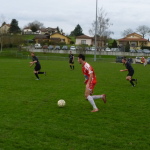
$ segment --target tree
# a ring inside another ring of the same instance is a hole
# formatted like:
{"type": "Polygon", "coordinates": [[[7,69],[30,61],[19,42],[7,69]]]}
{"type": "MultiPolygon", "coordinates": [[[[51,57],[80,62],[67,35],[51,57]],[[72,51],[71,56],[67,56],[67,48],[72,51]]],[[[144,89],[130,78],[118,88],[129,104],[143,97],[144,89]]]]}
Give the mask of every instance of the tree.
{"type": "MultiPolygon", "coordinates": [[[[101,10],[100,8],[97,16],[97,35],[101,37],[107,36],[108,38],[112,33],[113,35],[113,32],[108,30],[111,25],[114,25],[110,23],[110,19],[108,18],[107,17],[107,13],[105,13],[105,12],[102,7],[101,10]]],[[[96,22],[95,20],[92,24],[92,27],[89,31],[89,32],[91,35],[95,35],[95,30],[96,22]]]]}
{"type": "MultiPolygon", "coordinates": [[[[114,33],[113,32],[108,30],[111,25],[112,25],[114,24],[110,23],[110,19],[107,17],[107,13],[104,13],[106,12],[102,9],[104,8],[100,8],[97,16],[97,31],[96,36],[99,37],[100,40],[101,38],[101,42],[103,40],[105,43],[109,37],[110,39],[110,35],[114,33]]],[[[95,36],[96,21],[93,21],[92,26],[92,27],[89,31],[90,35],[91,35],[95,36]]],[[[99,44],[102,46],[102,42],[99,44]]]]}
{"type": "Polygon", "coordinates": [[[57,28],[57,32],[60,33],[60,30],[58,26],[57,28]]]}
{"type": "Polygon", "coordinates": [[[118,46],[116,40],[114,40],[112,44],[112,48],[117,48],[118,46]]]}
{"type": "Polygon", "coordinates": [[[41,22],[34,20],[36,21],[34,21],[30,23],[28,23],[28,27],[33,31],[31,32],[36,32],[38,30],[42,28],[44,28],[44,27],[43,23],[39,23],[41,22]]]}
{"type": "Polygon", "coordinates": [[[70,36],[78,36],[83,35],[83,31],[80,25],[78,24],[75,28],[70,34],[70,36]]]}
{"type": "Polygon", "coordinates": [[[141,34],[142,34],[143,38],[148,34],[150,33],[150,28],[144,25],[140,26],[135,30],[138,32],[141,34]]]}
{"type": "Polygon", "coordinates": [[[130,50],[130,45],[128,41],[125,46],[125,52],[129,52],[130,50]]]}
{"type": "Polygon", "coordinates": [[[22,32],[21,31],[18,25],[18,21],[16,19],[12,19],[9,30],[9,32],[14,34],[18,33],[22,32]]]}
{"type": "Polygon", "coordinates": [[[5,22],[3,22],[2,25],[3,26],[7,23],[5,22]]]}
{"type": "Polygon", "coordinates": [[[125,37],[130,34],[134,32],[132,29],[128,28],[129,29],[124,30],[122,34],[123,37],[125,37]]]}

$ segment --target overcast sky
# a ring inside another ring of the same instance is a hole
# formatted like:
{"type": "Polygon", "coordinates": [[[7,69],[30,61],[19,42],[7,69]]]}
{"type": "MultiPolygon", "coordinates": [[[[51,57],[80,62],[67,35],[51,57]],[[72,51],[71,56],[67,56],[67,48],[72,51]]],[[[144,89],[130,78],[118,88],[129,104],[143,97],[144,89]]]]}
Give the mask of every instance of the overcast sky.
{"type": "MultiPolygon", "coordinates": [[[[25,0],[0,0],[0,25],[5,21],[6,23],[10,24],[12,19],[16,19],[20,28],[22,28],[27,25],[27,24],[36,20],[42,23],[45,27],[49,27],[56,28],[57,26],[64,31],[65,34],[70,34],[70,32],[74,30],[77,24],[79,24],[83,30],[83,33],[90,36],[89,31],[92,23],[95,19],[96,13],[96,0],[25,0]]],[[[114,24],[108,29],[115,33],[110,37],[118,39],[122,37],[121,33],[126,29],[131,28],[134,32],[138,26],[143,25],[150,27],[150,0],[98,0],[98,9],[103,8],[107,14],[107,17],[110,18],[110,23],[114,24]]]]}

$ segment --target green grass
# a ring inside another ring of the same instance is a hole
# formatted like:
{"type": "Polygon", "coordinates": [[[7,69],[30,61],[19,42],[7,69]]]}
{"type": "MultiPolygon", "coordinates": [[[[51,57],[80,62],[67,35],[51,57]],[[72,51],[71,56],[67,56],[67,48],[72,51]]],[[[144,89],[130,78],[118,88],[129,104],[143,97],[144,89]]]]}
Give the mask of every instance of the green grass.
{"type": "Polygon", "coordinates": [[[22,35],[22,37],[26,40],[28,40],[31,39],[29,40],[34,39],[35,35],[31,35],[33,34],[29,35],[31,34],[27,35],[22,35]]]}
{"type": "Polygon", "coordinates": [[[125,79],[127,72],[119,72],[120,69],[124,69],[123,65],[119,63],[113,63],[105,61],[90,62],[94,68],[96,73],[98,82],[94,90],[94,94],[107,94],[107,103],[105,104],[100,100],[95,100],[96,103],[100,111],[95,113],[91,113],[91,105],[84,98],[84,90],[85,86],[83,83],[84,79],[81,70],[81,64],[80,66],[76,60],[74,71],[70,71],[68,61],[50,60],[40,60],[43,71],[47,70],[47,76],[41,75],[40,74],[41,80],[36,81],[33,72],[33,68],[29,68],[29,60],[21,59],[0,58],[0,73],[1,71],[0,86],[1,91],[0,100],[0,150],[148,150],[150,146],[149,140],[150,138],[150,118],[149,120],[150,112],[149,110],[150,106],[149,97],[150,99],[150,86],[149,82],[150,72],[150,67],[149,65],[145,67],[139,64],[133,64],[135,71],[135,78],[138,78],[138,85],[133,88],[125,79]],[[57,101],[60,99],[64,99],[67,104],[64,108],[57,107],[57,101]]]}

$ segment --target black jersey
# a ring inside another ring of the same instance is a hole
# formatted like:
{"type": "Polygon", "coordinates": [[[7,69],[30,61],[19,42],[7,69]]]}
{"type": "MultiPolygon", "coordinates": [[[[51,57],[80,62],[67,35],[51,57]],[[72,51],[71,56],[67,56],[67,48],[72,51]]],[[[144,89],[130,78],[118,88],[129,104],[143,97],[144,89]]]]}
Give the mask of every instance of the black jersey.
{"type": "Polygon", "coordinates": [[[37,57],[35,56],[33,56],[32,59],[33,61],[37,61],[35,64],[40,66],[40,63],[37,57]]]}
{"type": "Polygon", "coordinates": [[[69,55],[69,60],[72,61],[73,61],[73,59],[74,55],[72,54],[69,55]]]}
{"type": "Polygon", "coordinates": [[[134,72],[134,70],[130,63],[128,62],[125,63],[126,69],[128,69],[129,74],[130,73],[134,72]]]}

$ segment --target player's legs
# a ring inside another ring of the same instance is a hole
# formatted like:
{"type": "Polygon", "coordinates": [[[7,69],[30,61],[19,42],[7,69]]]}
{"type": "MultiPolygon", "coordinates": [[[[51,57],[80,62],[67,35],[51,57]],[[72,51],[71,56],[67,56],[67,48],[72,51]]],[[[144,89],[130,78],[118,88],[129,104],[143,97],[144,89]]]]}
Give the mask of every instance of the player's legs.
{"type": "Polygon", "coordinates": [[[131,72],[127,75],[126,80],[128,80],[134,88],[135,84],[132,82],[135,81],[137,85],[137,79],[133,79],[132,77],[134,73],[134,72],[135,71],[131,72]]]}
{"type": "Polygon", "coordinates": [[[85,97],[90,103],[92,105],[93,109],[91,112],[94,112],[99,111],[96,105],[92,96],[91,97],[91,93],[93,93],[94,85],[91,89],[91,85],[90,87],[86,87],[85,90],[85,97]]]}
{"type": "Polygon", "coordinates": [[[97,99],[102,99],[105,104],[106,102],[106,95],[104,94],[100,95],[92,95],[92,97],[94,100],[97,99]]]}
{"type": "Polygon", "coordinates": [[[70,61],[70,63],[69,61],[70,65],[71,71],[73,69],[74,71],[74,62],[70,61]]]}
{"type": "Polygon", "coordinates": [[[89,88],[91,89],[91,93],[90,93],[93,99],[101,99],[105,102],[103,103],[106,103],[106,95],[105,94],[99,95],[92,95],[93,93],[94,88],[96,84],[93,84],[91,83],[89,88]]]}
{"type": "Polygon", "coordinates": [[[72,69],[72,64],[70,64],[70,69],[72,69]]]}
{"type": "Polygon", "coordinates": [[[39,80],[38,71],[36,70],[34,70],[34,73],[37,79],[38,80],[39,80]]]}
{"type": "Polygon", "coordinates": [[[72,62],[72,68],[74,71],[74,62],[72,62]]]}
{"type": "Polygon", "coordinates": [[[34,73],[37,78],[38,81],[39,79],[38,73],[41,68],[41,66],[37,65],[36,65],[34,69],[34,73]]]}
{"type": "Polygon", "coordinates": [[[73,61],[69,60],[70,69],[72,70],[72,62],[73,61]]]}
{"type": "Polygon", "coordinates": [[[98,109],[94,101],[94,100],[91,95],[91,90],[90,89],[86,87],[85,90],[85,98],[89,101],[93,108],[94,109],[90,112],[94,112],[98,111],[98,109]]]}
{"type": "Polygon", "coordinates": [[[128,80],[134,88],[135,84],[132,82],[135,81],[137,85],[137,79],[132,79],[132,76],[128,76],[127,75],[126,80],[128,80]]]}

